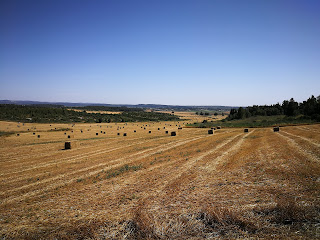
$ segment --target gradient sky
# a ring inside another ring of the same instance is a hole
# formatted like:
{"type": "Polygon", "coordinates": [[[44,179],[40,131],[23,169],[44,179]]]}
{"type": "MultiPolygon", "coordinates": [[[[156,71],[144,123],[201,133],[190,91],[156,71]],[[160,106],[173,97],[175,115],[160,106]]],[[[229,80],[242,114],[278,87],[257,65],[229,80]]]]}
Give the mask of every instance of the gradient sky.
{"type": "Polygon", "coordinates": [[[273,104],[292,97],[299,102],[313,95],[318,96],[320,91],[320,1],[270,0],[261,1],[253,0],[197,0],[192,1],[182,0],[148,0],[144,1],[122,0],[86,0],[38,0],[0,0],[0,99],[18,100],[86,102],[121,104],[134,104],[145,103],[183,105],[223,105],[244,106],[256,104],[273,104]]]}

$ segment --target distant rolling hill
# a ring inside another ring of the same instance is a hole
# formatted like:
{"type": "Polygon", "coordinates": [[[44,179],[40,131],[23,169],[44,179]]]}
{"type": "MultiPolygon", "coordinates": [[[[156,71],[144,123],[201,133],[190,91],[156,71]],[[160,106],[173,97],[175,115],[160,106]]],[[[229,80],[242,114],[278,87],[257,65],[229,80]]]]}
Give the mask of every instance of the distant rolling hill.
{"type": "Polygon", "coordinates": [[[82,103],[60,102],[46,102],[34,101],[12,100],[0,100],[0,104],[5,104],[28,105],[48,105],[52,106],[55,105],[61,107],[61,106],[70,107],[77,107],[94,106],[98,106],[121,107],[139,108],[150,109],[173,110],[179,111],[198,110],[219,110],[228,111],[232,108],[239,108],[235,106],[194,106],[172,105],[150,104],[138,104],[134,105],[128,104],[114,104],[92,103],[82,103]]]}

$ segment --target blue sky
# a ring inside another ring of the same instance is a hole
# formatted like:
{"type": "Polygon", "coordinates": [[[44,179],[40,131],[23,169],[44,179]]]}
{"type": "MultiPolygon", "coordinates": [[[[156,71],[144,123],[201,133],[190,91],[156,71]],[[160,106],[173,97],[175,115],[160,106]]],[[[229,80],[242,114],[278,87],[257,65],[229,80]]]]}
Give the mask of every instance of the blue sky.
{"type": "Polygon", "coordinates": [[[58,0],[34,1],[1,0],[0,5],[0,99],[19,100],[87,102],[122,104],[134,104],[145,103],[183,105],[238,105],[269,104],[276,103],[294,97],[298,102],[320,94],[320,1],[270,0],[266,1],[246,0],[225,0],[196,1],[180,0],[163,1],[155,0],[141,1],[123,0],[105,1],[58,0]]]}

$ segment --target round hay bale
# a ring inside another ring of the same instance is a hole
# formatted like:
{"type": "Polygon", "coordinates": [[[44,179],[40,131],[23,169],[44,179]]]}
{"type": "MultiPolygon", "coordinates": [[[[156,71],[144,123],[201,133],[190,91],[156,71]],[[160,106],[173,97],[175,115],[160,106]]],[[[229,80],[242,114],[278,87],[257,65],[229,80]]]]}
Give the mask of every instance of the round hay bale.
{"type": "Polygon", "coordinates": [[[250,129],[246,128],[244,130],[245,133],[249,132],[249,130],[250,129]]]}
{"type": "Polygon", "coordinates": [[[136,130],[133,131],[136,132],[136,130]]]}
{"type": "Polygon", "coordinates": [[[273,130],[275,132],[279,132],[280,128],[281,127],[274,127],[273,130]]]}
{"type": "Polygon", "coordinates": [[[32,134],[35,135],[35,133],[32,134]]]}
{"type": "Polygon", "coordinates": [[[174,130],[172,133],[171,131],[171,136],[176,136],[176,132],[174,130]]]}
{"type": "Polygon", "coordinates": [[[69,140],[71,137],[69,134],[68,136],[69,140]]]}
{"type": "Polygon", "coordinates": [[[65,147],[64,148],[65,150],[70,149],[71,149],[71,142],[67,141],[66,143],[65,141],[65,147]]]}
{"type": "Polygon", "coordinates": [[[148,132],[151,133],[151,131],[148,132]]]}
{"type": "Polygon", "coordinates": [[[168,131],[165,131],[166,134],[168,134],[168,131]]]}
{"type": "Polygon", "coordinates": [[[127,136],[127,133],[123,133],[123,136],[127,136]]]}
{"type": "Polygon", "coordinates": [[[221,129],[221,126],[217,126],[216,129],[221,129]]]}
{"type": "Polygon", "coordinates": [[[18,136],[20,136],[19,132],[17,135],[18,136]]]}
{"type": "Polygon", "coordinates": [[[106,134],[106,132],[103,132],[103,134],[106,134]]]}
{"type": "Polygon", "coordinates": [[[40,135],[36,136],[39,138],[40,138],[40,135]]]}
{"type": "Polygon", "coordinates": [[[98,136],[98,133],[95,134],[98,136]]]}
{"type": "Polygon", "coordinates": [[[117,133],[117,135],[120,135],[120,133],[117,133]]]}
{"type": "Polygon", "coordinates": [[[211,128],[209,131],[208,129],[208,134],[213,134],[213,130],[211,128]]]}
{"type": "Polygon", "coordinates": [[[160,128],[157,129],[160,130],[160,128]]]}

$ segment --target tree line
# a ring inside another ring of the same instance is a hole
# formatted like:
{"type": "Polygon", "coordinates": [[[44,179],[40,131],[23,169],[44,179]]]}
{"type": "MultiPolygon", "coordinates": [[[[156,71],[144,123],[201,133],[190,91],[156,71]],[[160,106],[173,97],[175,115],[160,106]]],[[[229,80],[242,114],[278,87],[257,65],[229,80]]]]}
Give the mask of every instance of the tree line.
{"type": "Polygon", "coordinates": [[[302,103],[297,102],[292,98],[289,100],[283,100],[282,104],[278,103],[273,105],[259,105],[261,106],[256,105],[245,107],[247,108],[240,107],[237,109],[231,109],[229,116],[228,115],[227,120],[240,119],[248,118],[254,116],[265,116],[284,115],[290,117],[294,117],[299,115],[303,118],[310,119],[317,121],[320,121],[320,96],[316,97],[312,96],[305,101],[301,102],[302,103]]]}
{"type": "MultiPolygon", "coordinates": [[[[91,123],[95,122],[99,123],[106,122],[129,122],[152,121],[172,121],[179,120],[179,117],[170,114],[154,112],[146,112],[139,109],[136,111],[127,110],[119,114],[113,114],[91,113],[86,112],[85,110],[81,111],[77,111],[69,110],[65,107],[41,106],[26,105],[4,104],[0,104],[0,120],[4,120],[26,122],[42,123],[53,122],[61,122],[65,123],[72,122],[86,122],[91,123]]],[[[116,107],[116,111],[120,110],[116,107]]]]}
{"type": "Polygon", "coordinates": [[[86,110],[91,111],[102,111],[119,112],[140,112],[145,111],[141,108],[131,108],[123,106],[119,107],[103,106],[85,106],[81,107],[72,107],[72,109],[86,110]]]}
{"type": "MultiPolygon", "coordinates": [[[[204,116],[208,116],[211,114],[208,112],[204,112],[200,111],[202,112],[197,112],[194,114],[204,116]]],[[[224,116],[224,113],[223,112],[221,113],[216,112],[212,115],[217,116],[220,114],[223,116],[224,116]]]]}

